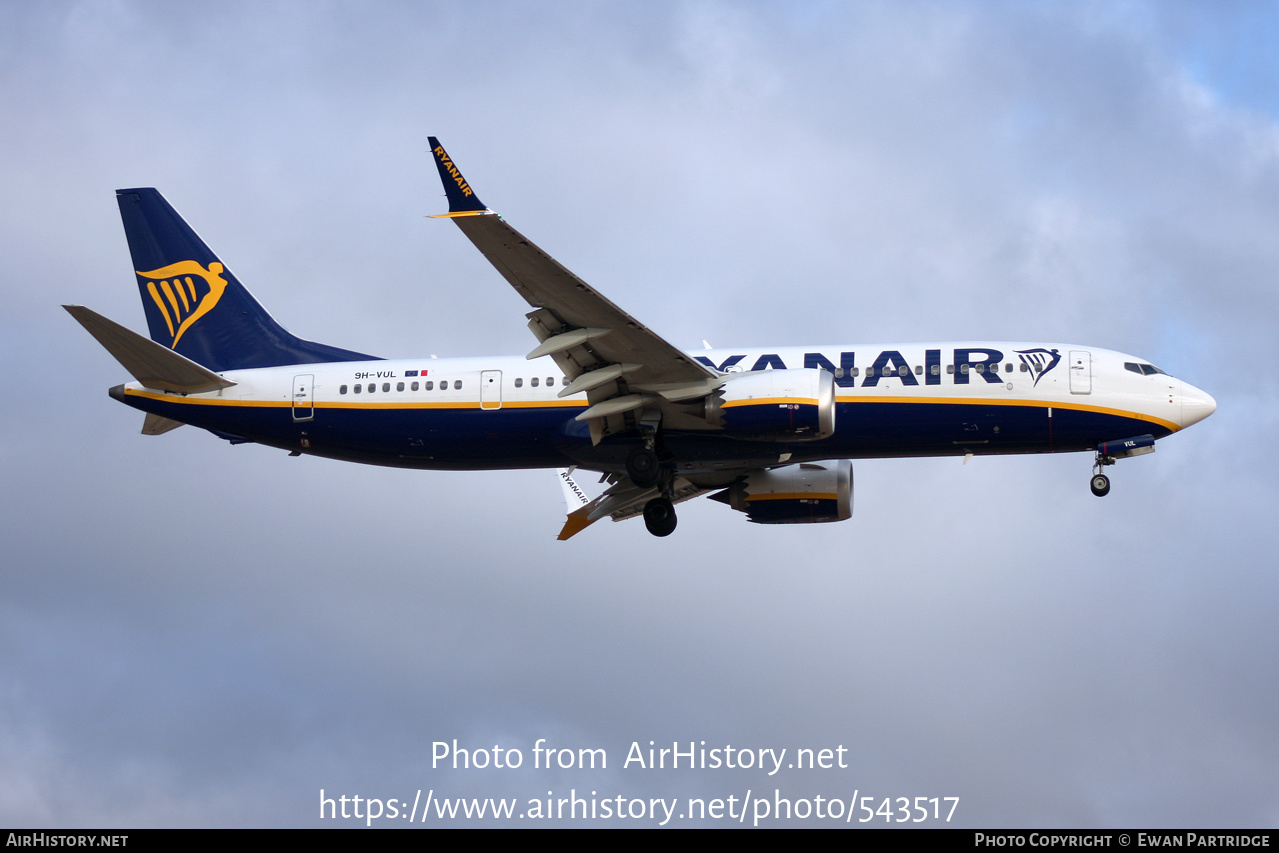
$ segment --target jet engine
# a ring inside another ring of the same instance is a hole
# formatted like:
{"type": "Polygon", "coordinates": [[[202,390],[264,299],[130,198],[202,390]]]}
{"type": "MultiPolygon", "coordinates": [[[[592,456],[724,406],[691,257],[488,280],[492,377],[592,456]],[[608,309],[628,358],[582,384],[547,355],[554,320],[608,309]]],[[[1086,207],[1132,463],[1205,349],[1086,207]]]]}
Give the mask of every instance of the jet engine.
{"type": "Polygon", "coordinates": [[[797,368],[760,371],[736,375],[730,378],[706,400],[706,419],[714,425],[723,427],[727,435],[735,438],[778,441],[805,441],[826,438],[835,432],[835,389],[833,373],[818,368],[797,368]]]}
{"type": "Polygon", "coordinates": [[[747,514],[750,521],[757,523],[814,523],[846,520],[851,517],[853,480],[851,461],[838,460],[818,463],[807,463],[775,470],[757,470],[750,472],[744,480],[711,497],[747,514]]]}

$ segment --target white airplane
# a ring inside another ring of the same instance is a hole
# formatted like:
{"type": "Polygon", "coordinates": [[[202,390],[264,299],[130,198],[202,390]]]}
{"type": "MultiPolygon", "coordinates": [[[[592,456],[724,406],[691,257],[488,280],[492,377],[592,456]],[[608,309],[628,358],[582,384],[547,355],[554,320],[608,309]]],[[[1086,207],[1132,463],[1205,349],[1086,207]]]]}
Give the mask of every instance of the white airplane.
{"type": "Polygon", "coordinates": [[[299,339],[278,325],[156,190],[144,188],[116,191],[150,333],[145,338],[81,306],[64,306],[137,380],[111,389],[110,396],[146,413],[142,432],[154,436],[188,423],[235,443],[254,442],[302,454],[397,467],[440,469],[558,468],[570,512],[558,538],[567,539],[598,519],[642,516],[653,535],[668,536],[676,526],[674,504],[707,493],[758,523],[813,523],[847,519],[852,515],[852,458],[1094,452],[1092,492],[1103,497],[1111,486],[1103,469],[1119,459],[1153,452],[1155,441],[1208,417],[1217,405],[1209,395],[1136,357],[1088,346],[1025,341],[679,350],[583,282],[483,205],[435,137],[429,140],[450,204],[447,214],[534,310],[525,316],[538,343],[525,357],[387,360],[299,339]],[[574,469],[601,473],[607,488],[589,499],[572,479],[574,469]]]}

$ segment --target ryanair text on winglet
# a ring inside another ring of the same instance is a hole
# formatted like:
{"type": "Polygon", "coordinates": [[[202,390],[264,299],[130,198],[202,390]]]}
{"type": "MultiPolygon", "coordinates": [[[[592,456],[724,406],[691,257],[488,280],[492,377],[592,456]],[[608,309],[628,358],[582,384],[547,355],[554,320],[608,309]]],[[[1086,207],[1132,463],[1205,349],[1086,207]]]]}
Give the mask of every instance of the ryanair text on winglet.
{"type": "Polygon", "coordinates": [[[437,145],[433,151],[442,165],[448,172],[450,176],[454,179],[464,196],[472,196],[473,192],[442,147],[437,145]]]}

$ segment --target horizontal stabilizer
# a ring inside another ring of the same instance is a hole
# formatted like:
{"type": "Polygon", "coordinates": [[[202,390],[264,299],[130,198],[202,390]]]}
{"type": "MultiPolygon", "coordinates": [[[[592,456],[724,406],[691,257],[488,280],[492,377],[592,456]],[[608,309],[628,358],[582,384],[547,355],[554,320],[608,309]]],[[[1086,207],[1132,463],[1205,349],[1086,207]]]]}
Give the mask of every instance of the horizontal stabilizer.
{"type": "Polygon", "coordinates": [[[63,305],[65,309],[141,384],[150,389],[183,393],[203,393],[232,386],[236,383],[221,376],[165,346],[132,331],[83,306],[63,305]]]}
{"type": "Polygon", "coordinates": [[[142,434],[147,435],[160,435],[184,425],[183,422],[171,419],[152,413],[146,413],[142,430],[142,434]]]}

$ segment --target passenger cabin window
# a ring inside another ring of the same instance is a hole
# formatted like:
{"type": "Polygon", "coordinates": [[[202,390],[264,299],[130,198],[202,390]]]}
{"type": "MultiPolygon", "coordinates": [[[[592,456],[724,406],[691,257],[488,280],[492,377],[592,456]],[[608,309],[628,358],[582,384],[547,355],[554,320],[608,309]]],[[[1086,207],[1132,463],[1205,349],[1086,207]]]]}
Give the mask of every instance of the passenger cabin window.
{"type": "Polygon", "coordinates": [[[554,383],[554,377],[546,377],[546,385],[549,389],[549,387],[553,387],[554,383]]]}
{"type": "Polygon", "coordinates": [[[923,375],[923,367],[920,365],[915,365],[915,375],[923,375]]]}
{"type": "Polygon", "coordinates": [[[940,376],[940,365],[936,364],[930,365],[930,371],[931,375],[936,376],[940,376]]]}
{"type": "Polygon", "coordinates": [[[398,382],[397,385],[397,391],[401,392],[405,390],[405,383],[403,382],[398,382]]]}
{"type": "Polygon", "coordinates": [[[947,367],[947,374],[955,374],[955,365],[950,363],[947,367]]]}
{"type": "Polygon", "coordinates": [[[424,390],[429,391],[433,390],[434,386],[434,382],[430,380],[426,380],[424,384],[424,390]]]}
{"type": "Polygon", "coordinates": [[[462,380],[454,380],[454,390],[461,390],[463,385],[462,380]]]}
{"type": "Polygon", "coordinates": [[[538,387],[539,383],[539,377],[533,377],[530,381],[530,387],[538,387]]]}
{"type": "Polygon", "coordinates": [[[523,386],[523,378],[516,378],[514,381],[514,387],[519,388],[523,386]]]}
{"type": "Polygon", "coordinates": [[[411,391],[418,391],[419,389],[419,382],[415,381],[411,383],[411,391]]]}
{"type": "Polygon", "coordinates": [[[348,385],[341,385],[339,391],[340,395],[346,395],[348,391],[348,385]]]}

